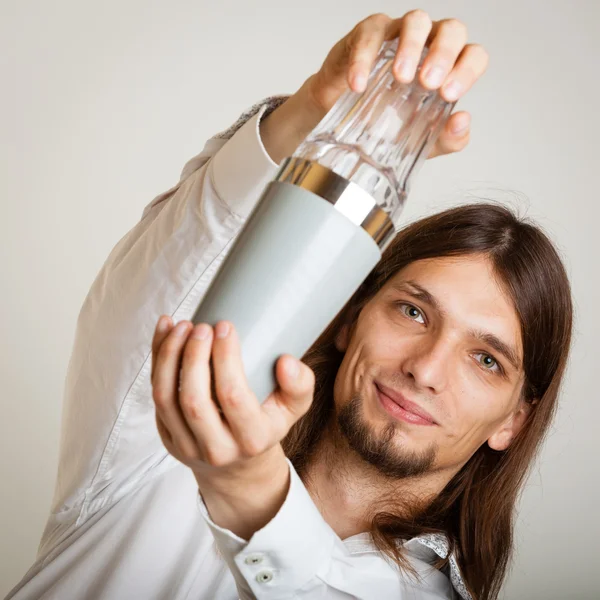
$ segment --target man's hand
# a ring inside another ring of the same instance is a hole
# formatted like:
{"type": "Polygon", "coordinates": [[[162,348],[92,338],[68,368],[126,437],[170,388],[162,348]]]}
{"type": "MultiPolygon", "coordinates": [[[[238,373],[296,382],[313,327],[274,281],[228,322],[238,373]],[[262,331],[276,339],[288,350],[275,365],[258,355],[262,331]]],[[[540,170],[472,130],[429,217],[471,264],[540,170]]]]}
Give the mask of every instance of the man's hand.
{"type": "Polygon", "coordinates": [[[313,398],[314,374],[310,368],[290,355],[283,355],[276,364],[276,376],[279,386],[261,405],[249,387],[244,372],[239,341],[233,324],[221,320],[214,329],[207,324],[195,325],[185,320],[173,327],[170,318],[163,316],[158,322],[152,344],[152,382],[158,431],[167,450],[178,460],[192,469],[212,519],[218,524],[246,537],[270,520],[282,504],[289,484],[289,469],[280,443],[295,422],[308,411],[313,398]],[[213,367],[217,399],[211,397],[211,356],[213,367]],[[287,370],[287,366],[298,369],[295,376],[287,370]],[[223,410],[220,415],[215,399],[223,410]]]}
{"type": "MultiPolygon", "coordinates": [[[[425,46],[430,49],[419,73],[419,81],[428,90],[440,89],[440,95],[451,103],[461,98],[486,71],[489,60],[488,52],[479,44],[468,44],[467,26],[455,18],[433,21],[424,10],[412,10],[401,17],[394,19],[384,14],[374,14],[361,21],[331,49],[318,72],[307,79],[300,89],[261,123],[261,134],[265,147],[276,163],[292,153],[347,89],[362,92],[383,42],[398,37],[399,41],[393,72],[398,82],[409,83],[414,79],[420,58],[425,46]],[[431,73],[436,77],[430,80],[431,73]]],[[[428,156],[430,158],[460,151],[468,145],[470,134],[470,114],[464,110],[452,114],[428,156]]]]}

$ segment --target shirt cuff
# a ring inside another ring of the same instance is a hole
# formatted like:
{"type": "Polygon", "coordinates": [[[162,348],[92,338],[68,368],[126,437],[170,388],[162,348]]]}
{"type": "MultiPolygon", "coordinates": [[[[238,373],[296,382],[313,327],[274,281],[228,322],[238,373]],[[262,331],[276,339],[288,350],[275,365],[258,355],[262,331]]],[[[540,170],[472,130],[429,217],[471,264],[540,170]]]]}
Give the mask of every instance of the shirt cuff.
{"type": "Polygon", "coordinates": [[[248,217],[266,186],[274,178],[280,166],[274,162],[267,152],[261,139],[259,127],[260,121],[269,105],[265,104],[260,109],[257,114],[250,118],[216,154],[209,166],[209,173],[216,191],[221,200],[228,206],[231,211],[243,218],[248,217]]]}
{"type": "Polygon", "coordinates": [[[211,520],[202,497],[198,493],[198,506],[214,537],[218,549],[231,570],[238,586],[238,591],[248,593],[249,598],[255,597],[261,600],[271,600],[283,598],[304,586],[320,572],[327,572],[332,557],[336,534],[322,516],[290,461],[286,457],[290,470],[290,488],[283,504],[278,512],[269,523],[255,533],[247,542],[232,532],[217,525],[211,520]]]}

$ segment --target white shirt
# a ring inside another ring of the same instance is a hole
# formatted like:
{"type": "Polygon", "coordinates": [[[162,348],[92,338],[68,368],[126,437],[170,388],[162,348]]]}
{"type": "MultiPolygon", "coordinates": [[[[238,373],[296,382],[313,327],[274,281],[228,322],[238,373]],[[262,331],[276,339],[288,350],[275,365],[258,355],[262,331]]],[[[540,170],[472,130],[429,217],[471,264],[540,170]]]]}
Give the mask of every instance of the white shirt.
{"type": "Polygon", "coordinates": [[[151,341],[158,316],[168,312],[175,322],[190,318],[264,188],[279,170],[262,145],[258,125],[261,118],[286,98],[273,96],[252,107],[228,130],[209,140],[201,153],[185,164],[179,183],[146,206],[139,222],[116,244],[91,287],[80,312],[65,385],[59,471],[50,515],[41,540],[36,561],[7,599],[198,600],[355,599],[366,600],[407,599],[469,598],[452,556],[448,576],[430,565],[448,550],[444,540],[432,535],[405,542],[410,560],[422,578],[419,583],[406,577],[376,548],[367,532],[341,540],[321,515],[289,460],[291,483],[286,500],[275,517],[247,541],[211,522],[191,471],[166,452],[156,429],[150,377],[151,341]]]}

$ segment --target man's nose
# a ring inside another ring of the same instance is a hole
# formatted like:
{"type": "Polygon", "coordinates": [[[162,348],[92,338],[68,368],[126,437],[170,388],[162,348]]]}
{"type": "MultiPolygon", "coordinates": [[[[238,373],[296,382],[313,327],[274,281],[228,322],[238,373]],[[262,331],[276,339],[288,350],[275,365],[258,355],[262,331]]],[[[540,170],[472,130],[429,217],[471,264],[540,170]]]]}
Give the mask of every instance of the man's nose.
{"type": "Polygon", "coordinates": [[[405,376],[413,380],[415,386],[426,390],[432,393],[438,394],[447,388],[450,372],[453,353],[453,347],[451,341],[441,335],[432,335],[415,341],[414,345],[409,349],[409,354],[403,359],[402,370],[405,376]]]}

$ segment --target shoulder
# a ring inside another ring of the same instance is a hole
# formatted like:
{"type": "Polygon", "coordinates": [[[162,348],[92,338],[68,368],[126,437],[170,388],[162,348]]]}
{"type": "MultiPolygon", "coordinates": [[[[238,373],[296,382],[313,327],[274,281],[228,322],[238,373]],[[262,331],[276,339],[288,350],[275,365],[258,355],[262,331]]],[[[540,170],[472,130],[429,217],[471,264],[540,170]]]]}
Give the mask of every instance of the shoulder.
{"type": "Polygon", "coordinates": [[[265,98],[257,102],[248,108],[244,110],[237,120],[228,128],[214,135],[212,139],[229,139],[250,119],[256,114],[266,105],[267,107],[263,115],[264,118],[282,104],[289,98],[289,95],[273,95],[265,98]]]}

